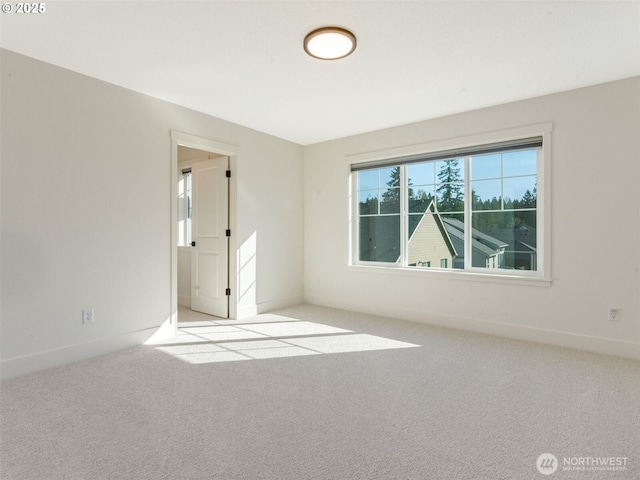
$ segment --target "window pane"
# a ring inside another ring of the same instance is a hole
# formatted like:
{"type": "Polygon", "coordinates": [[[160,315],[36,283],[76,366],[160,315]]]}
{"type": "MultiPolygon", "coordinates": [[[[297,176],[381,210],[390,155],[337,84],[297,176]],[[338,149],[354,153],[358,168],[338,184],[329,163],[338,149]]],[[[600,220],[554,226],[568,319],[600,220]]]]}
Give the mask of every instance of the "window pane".
{"type": "Polygon", "coordinates": [[[357,176],[358,186],[358,190],[364,190],[377,189],[379,186],[378,178],[379,176],[379,170],[367,170],[358,172],[357,176]]]}
{"type": "Polygon", "coordinates": [[[438,186],[436,190],[436,205],[439,212],[464,212],[464,183],[445,183],[438,186]]]}
{"type": "Polygon", "coordinates": [[[495,180],[483,180],[470,182],[473,195],[472,210],[487,210],[502,209],[501,201],[502,181],[499,179],[495,180]]]}
{"type": "Polygon", "coordinates": [[[503,173],[505,177],[521,175],[535,175],[537,172],[537,149],[528,150],[503,153],[503,173]]]}
{"type": "Polygon", "coordinates": [[[363,215],[378,214],[378,202],[379,202],[377,190],[373,191],[360,191],[358,194],[358,198],[359,206],[358,211],[359,215],[363,215]]]}
{"type": "Polygon", "coordinates": [[[359,261],[390,262],[394,263],[399,260],[400,254],[400,215],[359,217],[359,261]]]}
{"type": "Polygon", "coordinates": [[[474,156],[471,160],[471,167],[472,171],[471,176],[472,180],[495,178],[498,178],[502,176],[501,158],[501,154],[491,154],[474,156]]]}
{"type": "Polygon", "coordinates": [[[503,188],[505,200],[505,208],[536,208],[536,176],[527,176],[523,177],[505,178],[503,182],[503,188]]]}
{"type": "Polygon", "coordinates": [[[428,268],[428,267],[453,268],[457,253],[452,240],[448,232],[449,226],[449,222],[455,222],[450,218],[445,221],[439,214],[428,212],[423,215],[411,215],[409,224],[410,234],[408,245],[408,266],[428,268]]]}
{"type": "Polygon", "coordinates": [[[436,162],[437,180],[436,195],[437,199],[436,201],[438,212],[464,212],[464,159],[453,158],[436,162]]]}
{"type": "Polygon", "coordinates": [[[453,261],[449,263],[447,268],[462,269],[464,268],[464,253],[465,249],[464,230],[464,214],[444,214],[440,216],[449,241],[453,249],[453,261]]]}
{"type": "Polygon", "coordinates": [[[390,188],[383,191],[380,200],[380,214],[399,213],[400,211],[400,188],[390,188]]]}
{"type": "Polygon", "coordinates": [[[400,167],[393,167],[391,168],[384,168],[379,170],[380,174],[380,183],[379,188],[383,189],[387,187],[400,187],[400,167]]]}
{"type": "Polygon", "coordinates": [[[474,213],[472,219],[472,267],[508,269],[537,270],[536,231],[536,211],[520,212],[509,212],[484,212],[474,213]]]}
{"type": "Polygon", "coordinates": [[[420,185],[432,185],[436,183],[435,168],[435,162],[426,162],[428,163],[412,164],[408,165],[408,174],[409,184],[417,186],[420,185]]]}
{"type": "Polygon", "coordinates": [[[435,198],[435,192],[433,187],[422,187],[418,188],[409,188],[409,203],[408,207],[410,213],[424,213],[429,205],[435,198]]]}
{"type": "Polygon", "coordinates": [[[464,182],[464,158],[453,158],[451,159],[435,161],[437,183],[464,182]]]}
{"type": "Polygon", "coordinates": [[[409,239],[412,236],[415,230],[422,219],[423,215],[421,214],[412,214],[408,216],[408,217],[409,239]]]}

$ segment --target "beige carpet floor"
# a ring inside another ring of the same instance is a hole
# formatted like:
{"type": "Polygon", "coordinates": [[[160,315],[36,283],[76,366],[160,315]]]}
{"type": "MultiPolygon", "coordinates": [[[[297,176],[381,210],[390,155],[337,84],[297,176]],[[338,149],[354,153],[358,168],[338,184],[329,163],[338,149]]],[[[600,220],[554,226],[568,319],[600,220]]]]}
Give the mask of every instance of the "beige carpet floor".
{"type": "Polygon", "coordinates": [[[195,315],[180,323],[180,335],[169,341],[134,348],[2,382],[0,392],[1,451],[0,478],[9,480],[180,479],[337,479],[594,479],[640,479],[640,362],[304,305],[237,322],[195,315]],[[557,461],[555,474],[542,475],[535,464],[542,453],[552,453],[557,461]],[[616,471],[592,464],[616,457],[616,471]]]}

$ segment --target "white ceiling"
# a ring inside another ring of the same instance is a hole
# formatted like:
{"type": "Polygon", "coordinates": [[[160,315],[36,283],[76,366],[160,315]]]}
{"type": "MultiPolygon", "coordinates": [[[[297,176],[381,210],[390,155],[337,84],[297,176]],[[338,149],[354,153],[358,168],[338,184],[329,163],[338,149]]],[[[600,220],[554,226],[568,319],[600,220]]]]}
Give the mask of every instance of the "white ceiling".
{"type": "Polygon", "coordinates": [[[1,47],[304,145],[388,127],[623,78],[640,75],[640,0],[630,1],[473,1],[196,1],[114,1],[47,1],[45,14],[1,14],[1,47]],[[349,28],[358,38],[358,48],[349,58],[328,62],[306,56],[301,45],[307,32],[326,24],[349,28]]]}

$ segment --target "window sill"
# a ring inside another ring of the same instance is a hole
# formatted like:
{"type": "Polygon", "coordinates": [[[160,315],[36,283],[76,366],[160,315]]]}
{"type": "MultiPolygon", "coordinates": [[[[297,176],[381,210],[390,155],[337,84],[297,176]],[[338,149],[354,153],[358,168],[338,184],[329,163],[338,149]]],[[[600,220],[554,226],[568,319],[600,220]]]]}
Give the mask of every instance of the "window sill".
{"type": "Polygon", "coordinates": [[[447,271],[435,268],[425,269],[391,266],[365,265],[360,264],[358,265],[345,265],[345,270],[352,272],[403,276],[417,278],[444,279],[451,280],[513,285],[521,285],[541,287],[550,287],[552,283],[551,279],[539,277],[521,275],[501,274],[495,274],[467,271],[447,271]]]}

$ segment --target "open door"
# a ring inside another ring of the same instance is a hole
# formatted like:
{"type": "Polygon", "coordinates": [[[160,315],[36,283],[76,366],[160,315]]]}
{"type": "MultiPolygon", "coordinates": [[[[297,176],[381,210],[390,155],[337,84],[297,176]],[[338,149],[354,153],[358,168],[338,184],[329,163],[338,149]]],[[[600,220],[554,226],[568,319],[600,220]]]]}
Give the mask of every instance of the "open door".
{"type": "Polygon", "coordinates": [[[220,157],[202,162],[195,163],[192,168],[192,197],[193,201],[191,273],[191,309],[197,311],[227,319],[229,314],[228,277],[228,204],[229,198],[228,157],[220,157]]]}

